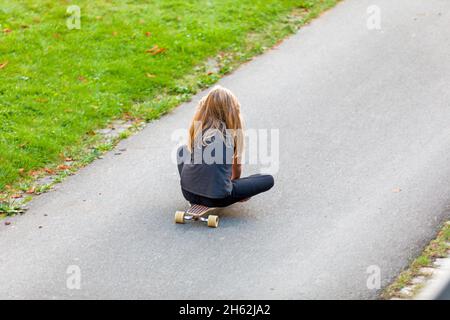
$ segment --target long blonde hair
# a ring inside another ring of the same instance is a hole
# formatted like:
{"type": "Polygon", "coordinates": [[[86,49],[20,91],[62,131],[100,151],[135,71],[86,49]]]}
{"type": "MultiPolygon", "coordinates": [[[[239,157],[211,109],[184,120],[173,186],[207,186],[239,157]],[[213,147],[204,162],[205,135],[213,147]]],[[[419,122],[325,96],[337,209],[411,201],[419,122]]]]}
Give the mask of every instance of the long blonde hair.
{"type": "Polygon", "coordinates": [[[204,97],[200,100],[190,126],[189,130],[187,147],[192,152],[195,141],[200,141],[204,144],[206,140],[216,133],[223,135],[227,130],[227,133],[231,133],[232,141],[234,145],[234,157],[240,160],[243,150],[244,145],[243,128],[243,122],[240,111],[240,103],[234,94],[229,90],[221,86],[217,85],[204,97]],[[198,139],[200,134],[203,139],[198,139]]]}

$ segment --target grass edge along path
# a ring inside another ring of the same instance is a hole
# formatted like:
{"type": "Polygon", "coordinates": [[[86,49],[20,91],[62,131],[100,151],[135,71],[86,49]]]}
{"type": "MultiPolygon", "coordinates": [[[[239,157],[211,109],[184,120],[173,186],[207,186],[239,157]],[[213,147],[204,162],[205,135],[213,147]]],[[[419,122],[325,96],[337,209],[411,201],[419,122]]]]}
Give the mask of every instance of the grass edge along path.
{"type": "Polygon", "coordinates": [[[450,221],[447,221],[439,231],[436,238],[427,245],[420,256],[414,259],[412,263],[405,270],[400,273],[393,283],[386,287],[380,296],[384,299],[391,299],[395,298],[404,299],[410,299],[417,295],[422,288],[424,284],[431,275],[429,272],[424,271],[424,268],[433,268],[435,260],[441,258],[446,258],[450,256],[450,221]],[[413,283],[413,280],[419,277],[423,277],[424,281],[422,282],[413,283]],[[412,288],[408,294],[401,291],[407,287],[412,288]]]}
{"type": "Polygon", "coordinates": [[[270,23],[260,32],[247,34],[245,43],[240,51],[224,51],[194,68],[193,72],[180,79],[175,93],[162,90],[154,100],[134,104],[130,111],[122,114],[120,118],[111,119],[107,127],[114,127],[113,122],[124,123],[128,124],[127,128],[114,137],[106,138],[103,134],[98,134],[98,130],[86,133],[79,144],[60,154],[60,159],[41,168],[37,168],[29,172],[21,172],[20,177],[0,190],[0,219],[25,212],[26,204],[34,197],[51,189],[53,185],[60,182],[65,178],[96,159],[101,158],[102,154],[113,149],[119,141],[142,129],[146,123],[157,119],[182,103],[190,100],[193,95],[209,87],[244,63],[248,62],[254,57],[263,53],[277,45],[288,36],[295,33],[301,27],[335,5],[342,0],[319,0],[315,2],[311,1],[308,8],[297,7],[278,20],[270,23]],[[152,104],[151,113],[142,111],[142,104],[147,104],[152,104]],[[219,66],[220,70],[209,70],[212,62],[219,66]]]}

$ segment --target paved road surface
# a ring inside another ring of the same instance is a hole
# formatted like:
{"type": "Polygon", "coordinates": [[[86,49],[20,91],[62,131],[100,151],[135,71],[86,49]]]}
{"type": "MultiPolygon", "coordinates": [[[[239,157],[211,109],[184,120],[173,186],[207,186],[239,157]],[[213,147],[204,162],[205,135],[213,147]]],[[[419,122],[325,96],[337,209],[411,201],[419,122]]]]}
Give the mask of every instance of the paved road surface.
{"type": "MultiPolygon", "coordinates": [[[[118,146],[128,150],[121,155],[109,154],[59,185],[56,190],[36,199],[25,216],[12,219],[12,226],[0,226],[0,298],[366,298],[376,298],[379,292],[367,288],[367,268],[372,265],[380,267],[382,285],[386,285],[434,235],[440,222],[449,218],[450,188],[450,0],[346,0],[275,49],[247,64],[220,82],[234,91],[241,100],[248,128],[280,129],[280,167],[275,177],[277,186],[265,195],[221,211],[221,227],[215,230],[199,225],[173,225],[173,211],[186,205],[179,191],[176,169],[169,158],[174,145],[170,138],[173,131],[188,126],[197,97],[118,146]],[[381,7],[381,30],[368,30],[366,26],[367,8],[371,3],[381,7]],[[70,290],[66,288],[67,268],[71,265],[79,266],[81,273],[81,290],[70,290]]],[[[259,167],[251,166],[245,173],[257,172],[259,167]]]]}

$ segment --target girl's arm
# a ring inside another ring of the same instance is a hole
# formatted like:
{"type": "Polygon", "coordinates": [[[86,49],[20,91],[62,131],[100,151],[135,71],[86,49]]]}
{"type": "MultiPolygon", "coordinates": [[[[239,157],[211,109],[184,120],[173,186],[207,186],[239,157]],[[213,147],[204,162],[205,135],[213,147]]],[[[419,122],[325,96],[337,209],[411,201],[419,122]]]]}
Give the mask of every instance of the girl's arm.
{"type": "Polygon", "coordinates": [[[233,161],[232,168],[232,175],[231,180],[239,179],[241,175],[242,170],[242,166],[239,162],[238,164],[238,159],[236,156],[233,161]]]}

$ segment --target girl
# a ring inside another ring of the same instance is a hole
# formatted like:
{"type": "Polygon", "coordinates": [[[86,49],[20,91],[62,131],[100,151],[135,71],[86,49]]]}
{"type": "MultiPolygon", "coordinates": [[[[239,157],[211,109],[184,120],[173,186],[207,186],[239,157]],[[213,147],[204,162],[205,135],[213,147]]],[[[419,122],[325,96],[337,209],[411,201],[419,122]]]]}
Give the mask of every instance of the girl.
{"type": "Polygon", "coordinates": [[[242,170],[241,161],[244,138],[242,121],[240,111],[240,105],[234,94],[229,90],[220,86],[215,86],[208,95],[200,100],[198,106],[189,129],[188,141],[187,146],[183,146],[178,149],[178,169],[181,179],[181,188],[185,199],[191,203],[211,207],[225,207],[237,202],[246,200],[253,196],[268,190],[275,184],[272,176],[259,174],[243,178],[240,178],[242,170]]]}

